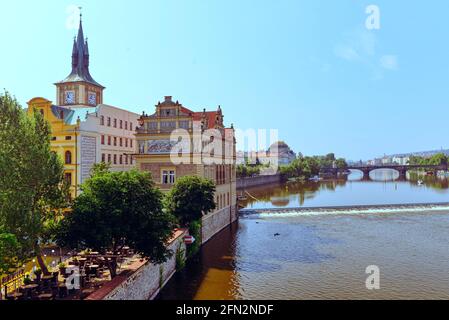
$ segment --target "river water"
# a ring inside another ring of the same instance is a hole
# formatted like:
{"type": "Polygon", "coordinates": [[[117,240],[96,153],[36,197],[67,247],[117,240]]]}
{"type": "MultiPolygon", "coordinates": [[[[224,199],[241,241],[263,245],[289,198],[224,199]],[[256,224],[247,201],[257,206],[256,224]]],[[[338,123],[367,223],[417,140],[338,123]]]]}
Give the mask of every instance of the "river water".
{"type": "Polygon", "coordinates": [[[449,191],[447,179],[432,177],[423,178],[424,184],[420,187],[413,176],[407,181],[391,181],[397,177],[393,171],[373,172],[371,181],[360,181],[357,173],[350,175],[348,179],[310,183],[292,183],[248,190],[248,200],[243,205],[250,209],[266,209],[256,214],[249,212],[241,217],[240,221],[222,232],[205,245],[199,255],[189,262],[185,270],[175,275],[161,293],[159,299],[216,299],[220,300],[251,299],[449,299],[449,203],[449,191]],[[377,266],[380,271],[380,290],[370,290],[366,288],[367,266],[377,266]],[[440,203],[437,205],[421,205],[424,203],[440,203]],[[275,211],[281,208],[286,209],[281,212],[275,211]]]}

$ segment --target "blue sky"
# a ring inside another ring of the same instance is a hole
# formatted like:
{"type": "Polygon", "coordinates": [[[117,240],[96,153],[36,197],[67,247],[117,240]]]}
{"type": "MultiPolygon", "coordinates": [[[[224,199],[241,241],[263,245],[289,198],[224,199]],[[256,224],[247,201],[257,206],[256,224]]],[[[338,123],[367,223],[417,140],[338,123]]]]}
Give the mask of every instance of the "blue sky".
{"type": "Polygon", "coordinates": [[[0,2],[1,17],[0,86],[14,94],[24,106],[32,97],[40,96],[55,100],[54,82],[61,80],[69,74],[72,42],[76,31],[67,27],[69,5],[83,6],[85,35],[89,38],[91,58],[91,73],[95,80],[106,86],[105,103],[139,112],[154,112],[154,105],[166,95],[171,95],[189,108],[197,110],[222,106],[226,122],[242,129],[279,129],[279,136],[291,145],[295,151],[310,155],[333,152],[352,160],[372,158],[384,154],[446,148],[449,144],[449,2],[437,0],[419,1],[382,0],[362,1],[351,0],[327,1],[307,0],[277,1],[191,0],[65,1],[57,0],[29,1],[4,1],[0,2]],[[364,9],[371,4],[378,5],[381,25],[379,30],[368,30],[365,26],[367,15],[364,9]]]}

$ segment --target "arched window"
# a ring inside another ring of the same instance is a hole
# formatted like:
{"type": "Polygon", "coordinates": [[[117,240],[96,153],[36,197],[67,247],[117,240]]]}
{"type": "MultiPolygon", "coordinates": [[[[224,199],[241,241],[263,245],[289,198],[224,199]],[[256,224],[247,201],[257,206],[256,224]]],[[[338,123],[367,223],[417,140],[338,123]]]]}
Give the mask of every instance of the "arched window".
{"type": "Polygon", "coordinates": [[[65,164],[71,164],[72,162],[72,153],[70,151],[66,151],[65,156],[65,164]]]}

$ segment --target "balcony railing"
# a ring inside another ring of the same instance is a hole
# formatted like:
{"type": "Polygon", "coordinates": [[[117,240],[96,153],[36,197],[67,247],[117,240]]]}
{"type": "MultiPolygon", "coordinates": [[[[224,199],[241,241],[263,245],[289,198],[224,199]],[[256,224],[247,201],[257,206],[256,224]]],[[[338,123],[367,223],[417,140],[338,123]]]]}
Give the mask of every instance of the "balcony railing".
{"type": "Polygon", "coordinates": [[[142,128],[138,128],[136,132],[139,134],[169,134],[178,129],[185,130],[192,134],[193,130],[194,129],[176,128],[170,128],[152,129],[142,128]]]}

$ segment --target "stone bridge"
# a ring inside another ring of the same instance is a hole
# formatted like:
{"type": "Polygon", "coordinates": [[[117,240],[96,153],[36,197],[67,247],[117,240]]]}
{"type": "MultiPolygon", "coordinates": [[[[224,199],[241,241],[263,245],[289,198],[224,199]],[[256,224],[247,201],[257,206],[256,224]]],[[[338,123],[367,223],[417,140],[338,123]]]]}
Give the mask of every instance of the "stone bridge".
{"type": "Polygon", "coordinates": [[[391,164],[393,165],[385,165],[363,166],[350,166],[345,169],[335,169],[337,168],[323,170],[323,172],[331,173],[337,175],[341,172],[349,170],[358,170],[363,172],[363,179],[369,179],[370,172],[375,170],[382,169],[390,169],[395,170],[399,172],[399,179],[406,179],[406,173],[410,170],[423,169],[431,171],[435,173],[435,174],[439,171],[448,171],[448,165],[397,165],[391,164]]]}

